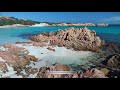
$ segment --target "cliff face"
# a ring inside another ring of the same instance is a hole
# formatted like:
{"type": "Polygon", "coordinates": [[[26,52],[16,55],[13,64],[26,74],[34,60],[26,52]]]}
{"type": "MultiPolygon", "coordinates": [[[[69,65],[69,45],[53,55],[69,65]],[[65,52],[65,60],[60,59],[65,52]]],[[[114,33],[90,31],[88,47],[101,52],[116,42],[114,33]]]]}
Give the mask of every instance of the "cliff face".
{"type": "Polygon", "coordinates": [[[95,31],[92,31],[85,27],[86,28],[81,28],[77,29],[73,28],[69,28],[64,31],[62,30],[58,30],[57,34],[55,36],[53,32],[51,32],[47,35],[45,34],[39,34],[41,35],[31,37],[31,40],[38,42],[47,41],[49,41],[51,45],[57,45],[61,47],[64,46],[68,48],[74,48],[76,50],[85,50],[94,51],[98,51],[99,47],[103,45],[103,41],[100,39],[101,38],[97,36],[95,31]]]}

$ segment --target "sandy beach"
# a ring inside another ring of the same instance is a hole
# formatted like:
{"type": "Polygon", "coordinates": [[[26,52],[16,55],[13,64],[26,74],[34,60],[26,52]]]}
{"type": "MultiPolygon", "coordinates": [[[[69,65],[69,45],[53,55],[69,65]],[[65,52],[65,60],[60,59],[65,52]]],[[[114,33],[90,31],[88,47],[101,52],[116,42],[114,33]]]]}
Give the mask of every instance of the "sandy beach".
{"type": "Polygon", "coordinates": [[[12,25],[8,25],[0,26],[0,28],[10,28],[23,27],[30,27],[30,25],[26,25],[18,24],[14,24],[12,25]]]}

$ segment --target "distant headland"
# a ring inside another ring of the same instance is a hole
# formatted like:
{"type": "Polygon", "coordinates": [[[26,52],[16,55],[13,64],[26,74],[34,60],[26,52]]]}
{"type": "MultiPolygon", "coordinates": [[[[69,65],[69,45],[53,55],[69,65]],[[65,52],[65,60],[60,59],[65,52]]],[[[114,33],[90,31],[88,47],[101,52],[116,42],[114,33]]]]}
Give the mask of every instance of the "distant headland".
{"type": "Polygon", "coordinates": [[[12,17],[4,16],[0,16],[0,26],[1,28],[4,27],[2,28],[7,27],[27,27],[25,26],[30,27],[28,26],[32,27],[30,26],[34,27],[47,26],[108,26],[108,24],[102,23],[98,24],[90,23],[63,23],[65,22],[60,23],[46,22],[42,22],[36,21],[25,19],[20,19],[12,17]]]}

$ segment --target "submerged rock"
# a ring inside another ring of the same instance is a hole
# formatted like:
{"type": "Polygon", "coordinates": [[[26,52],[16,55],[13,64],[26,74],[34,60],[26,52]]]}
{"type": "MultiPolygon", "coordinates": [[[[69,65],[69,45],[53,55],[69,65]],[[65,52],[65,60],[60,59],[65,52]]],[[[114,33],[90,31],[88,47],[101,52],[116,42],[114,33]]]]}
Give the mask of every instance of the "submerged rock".
{"type": "Polygon", "coordinates": [[[108,56],[104,62],[102,63],[105,65],[111,68],[115,68],[120,69],[120,54],[116,54],[108,56]]]}

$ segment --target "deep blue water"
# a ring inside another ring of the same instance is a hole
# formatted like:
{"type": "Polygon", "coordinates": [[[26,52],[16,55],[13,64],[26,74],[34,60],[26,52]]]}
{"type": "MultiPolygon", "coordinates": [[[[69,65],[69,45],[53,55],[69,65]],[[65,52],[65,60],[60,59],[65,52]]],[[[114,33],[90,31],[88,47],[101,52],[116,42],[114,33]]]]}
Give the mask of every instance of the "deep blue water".
{"type": "MultiPolygon", "coordinates": [[[[63,30],[70,27],[71,26],[67,27],[69,26],[61,26],[63,27],[59,26],[55,26],[51,27],[30,27],[14,28],[0,28],[0,44],[9,43],[14,43],[18,41],[29,41],[26,39],[32,35],[37,34],[44,32],[48,32],[52,31],[55,32],[59,29],[63,29],[63,30]]],[[[98,36],[99,36],[103,39],[109,42],[119,43],[120,45],[120,26],[109,26],[103,27],[93,26],[91,27],[87,27],[91,30],[95,30],[98,36]]],[[[80,28],[84,26],[82,26],[76,26],[73,28],[80,28]]]]}

